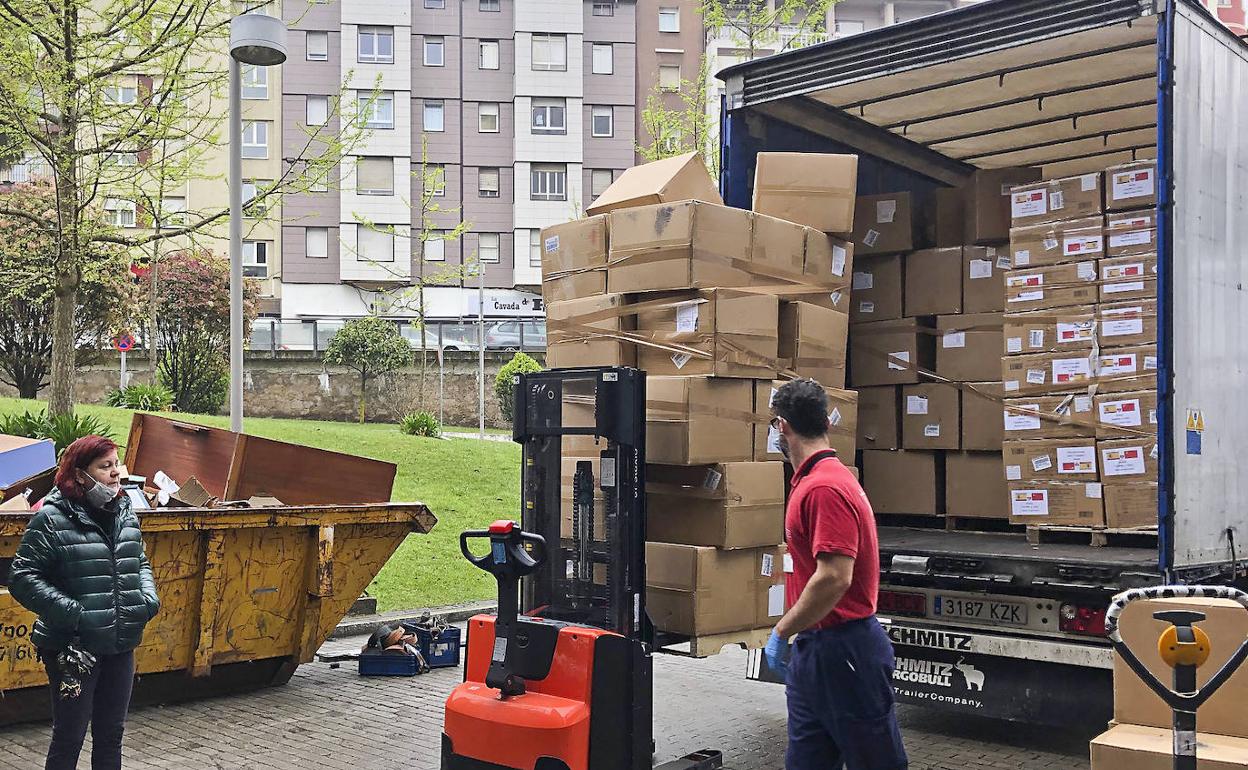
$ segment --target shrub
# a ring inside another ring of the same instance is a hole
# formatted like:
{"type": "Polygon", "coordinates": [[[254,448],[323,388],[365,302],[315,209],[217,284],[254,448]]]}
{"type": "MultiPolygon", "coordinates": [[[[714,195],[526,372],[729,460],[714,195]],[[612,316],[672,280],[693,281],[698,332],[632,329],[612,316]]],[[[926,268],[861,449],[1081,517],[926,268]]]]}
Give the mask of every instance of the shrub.
{"type": "MultiPolygon", "coordinates": [[[[219,414],[228,397],[229,377],[227,361],[219,356],[207,355],[200,357],[195,367],[174,366],[174,355],[162,356],[162,361],[158,368],[158,379],[161,385],[173,394],[173,404],[177,411],[196,414],[219,414]]],[[[182,354],[194,346],[189,344],[182,347],[182,354]]]]}
{"type": "Polygon", "coordinates": [[[58,456],[71,444],[78,439],[88,435],[101,435],[114,439],[107,423],[94,416],[71,414],[66,414],[48,418],[45,412],[28,412],[18,414],[12,414],[0,417],[0,433],[38,439],[51,439],[55,446],[55,450],[58,456]]]}
{"type": "Polygon", "coordinates": [[[542,371],[542,366],[533,358],[522,352],[517,352],[509,362],[502,367],[496,376],[494,391],[504,418],[509,421],[513,419],[513,407],[514,387],[513,380],[516,375],[542,371]]]}
{"type": "Polygon", "coordinates": [[[107,406],[144,411],[169,411],[172,407],[174,399],[172,391],[168,388],[158,384],[132,384],[123,389],[114,390],[109,393],[107,399],[107,406]]]}
{"type": "Polygon", "coordinates": [[[20,413],[13,413],[5,415],[0,415],[0,434],[33,438],[44,438],[48,427],[47,418],[44,412],[33,412],[27,411],[20,413]]]}
{"type": "Polygon", "coordinates": [[[434,415],[426,411],[410,412],[401,419],[399,427],[401,432],[408,435],[436,438],[441,436],[442,427],[434,415]]]}

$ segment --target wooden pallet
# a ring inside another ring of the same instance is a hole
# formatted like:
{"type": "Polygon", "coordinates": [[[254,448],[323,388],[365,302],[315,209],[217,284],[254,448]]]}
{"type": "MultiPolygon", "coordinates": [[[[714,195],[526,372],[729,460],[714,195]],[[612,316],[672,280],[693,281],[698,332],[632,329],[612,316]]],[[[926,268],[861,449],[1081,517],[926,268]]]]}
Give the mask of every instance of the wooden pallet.
{"type": "Polygon", "coordinates": [[[656,632],[656,651],[661,653],[688,657],[703,658],[718,654],[726,646],[737,646],[747,650],[764,648],[771,634],[771,628],[765,628],[694,637],[661,632],[656,632]]]}
{"type": "Polygon", "coordinates": [[[1156,547],[1157,527],[1125,528],[1101,528],[1051,525],[1049,526],[1027,526],[1027,537],[1030,544],[1038,546],[1046,543],[1053,544],[1089,544],[1093,547],[1119,546],[1124,547],[1156,547]]]}
{"type": "Polygon", "coordinates": [[[1024,526],[1009,523],[1008,517],[996,518],[966,517],[939,515],[877,514],[876,519],[879,526],[941,530],[957,532],[1022,533],[1024,526]]]}

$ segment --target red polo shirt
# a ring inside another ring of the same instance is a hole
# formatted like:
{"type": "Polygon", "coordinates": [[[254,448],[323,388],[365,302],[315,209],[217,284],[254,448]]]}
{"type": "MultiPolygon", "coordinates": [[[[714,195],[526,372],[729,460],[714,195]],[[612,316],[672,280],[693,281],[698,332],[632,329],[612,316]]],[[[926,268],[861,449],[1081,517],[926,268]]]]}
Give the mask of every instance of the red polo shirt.
{"type": "Polygon", "coordinates": [[[794,474],[785,517],[786,540],[794,571],[786,577],[786,600],[788,607],[793,607],[815,571],[818,553],[847,555],[855,559],[851,585],[833,611],[812,628],[824,628],[875,615],[879,582],[879,550],[874,514],[866,495],[854,476],[830,450],[811,456],[794,474]]]}

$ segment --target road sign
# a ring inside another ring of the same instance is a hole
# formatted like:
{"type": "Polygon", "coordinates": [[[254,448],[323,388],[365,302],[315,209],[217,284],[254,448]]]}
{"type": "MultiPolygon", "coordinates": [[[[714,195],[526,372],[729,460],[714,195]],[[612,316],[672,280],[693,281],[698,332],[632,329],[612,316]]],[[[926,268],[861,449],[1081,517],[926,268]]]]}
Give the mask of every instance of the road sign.
{"type": "Polygon", "coordinates": [[[116,350],[123,353],[132,350],[135,344],[134,337],[128,333],[124,333],[117,336],[113,339],[113,345],[116,350]]]}

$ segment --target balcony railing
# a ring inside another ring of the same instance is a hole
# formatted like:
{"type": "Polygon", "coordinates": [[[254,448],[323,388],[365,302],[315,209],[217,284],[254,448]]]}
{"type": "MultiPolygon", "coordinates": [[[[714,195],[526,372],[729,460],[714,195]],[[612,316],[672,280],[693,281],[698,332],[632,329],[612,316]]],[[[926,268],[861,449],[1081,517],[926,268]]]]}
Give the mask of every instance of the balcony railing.
{"type": "MultiPolygon", "coordinates": [[[[346,319],[319,319],[313,320],[260,318],[252,322],[249,351],[275,354],[285,351],[299,351],[323,354],[333,337],[347,323],[346,319]]],[[[478,324],[471,322],[430,322],[423,327],[410,321],[395,321],[400,333],[409,343],[413,350],[442,351],[477,351],[481,349],[481,336],[478,324]]],[[[484,346],[487,351],[511,351],[544,352],[546,347],[546,327],[544,318],[487,320],[484,325],[484,346]]]]}

